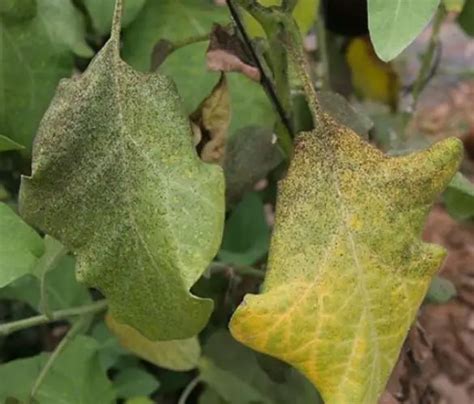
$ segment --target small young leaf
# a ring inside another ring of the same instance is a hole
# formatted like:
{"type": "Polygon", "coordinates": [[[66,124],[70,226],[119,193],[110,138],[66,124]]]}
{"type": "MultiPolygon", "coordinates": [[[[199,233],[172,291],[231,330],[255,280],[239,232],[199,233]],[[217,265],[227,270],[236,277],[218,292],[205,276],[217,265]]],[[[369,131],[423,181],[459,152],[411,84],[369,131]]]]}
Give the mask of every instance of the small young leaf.
{"type": "Polygon", "coordinates": [[[465,220],[474,219],[474,184],[460,173],[457,173],[451,181],[443,195],[443,200],[447,210],[450,215],[457,220],[465,220]]]}
{"type": "Polygon", "coordinates": [[[420,237],[427,214],[437,195],[447,185],[459,166],[462,155],[462,143],[457,139],[447,139],[424,151],[401,157],[388,157],[362,140],[358,135],[325,116],[318,129],[298,136],[288,175],[280,184],[275,225],[270,251],[268,268],[262,295],[247,295],[233,316],[230,326],[233,336],[254,349],[276,357],[294,366],[309,378],[321,393],[326,404],[349,403],[375,403],[383,390],[417,310],[445,254],[442,248],[420,242],[420,237]]]}
{"type": "Polygon", "coordinates": [[[469,35],[474,37],[474,0],[466,0],[466,4],[465,4],[461,14],[459,14],[458,21],[463,30],[469,35]]]}
{"type": "Polygon", "coordinates": [[[221,249],[219,253],[219,259],[224,262],[237,265],[253,265],[257,260],[262,258],[268,251],[270,236],[270,229],[266,221],[264,209],[261,198],[256,193],[249,193],[246,196],[233,211],[226,223],[221,249]]]}
{"type": "Polygon", "coordinates": [[[224,182],[221,168],[203,163],[194,150],[189,122],[183,111],[180,99],[172,82],[160,74],[142,74],[135,71],[122,61],[119,54],[120,18],[117,14],[112,36],[82,76],[62,82],[52,103],[41,123],[33,152],[32,177],[22,177],[20,193],[21,211],[26,219],[62,242],[77,258],[77,277],[85,283],[98,288],[107,296],[113,317],[132,326],[149,338],[166,340],[188,338],[198,333],[206,324],[212,309],[212,301],[194,296],[188,291],[204,271],[217,251],[222,233],[224,213],[224,182]]]}
{"type": "Polygon", "coordinates": [[[7,137],[2,135],[0,135],[0,152],[14,150],[19,150],[24,149],[24,146],[23,146],[7,137]]]}
{"type": "Polygon", "coordinates": [[[440,0],[368,0],[368,15],[370,36],[376,52],[379,57],[384,61],[392,60],[406,48],[421,32],[428,24],[434,13],[439,5],[440,0]]]}
{"type": "MultiPolygon", "coordinates": [[[[40,404],[77,404],[92,403],[111,404],[116,402],[116,396],[111,384],[99,363],[97,353],[98,345],[92,338],[84,336],[77,336],[74,340],[70,341],[63,352],[54,362],[37,392],[35,398],[40,404]]],[[[43,354],[25,359],[21,359],[6,363],[0,366],[0,402],[4,403],[7,397],[13,397],[23,402],[27,402],[32,386],[50,354],[43,354]]]]}
{"type": "Polygon", "coordinates": [[[445,303],[452,299],[457,294],[455,286],[448,280],[438,276],[433,278],[425,298],[425,302],[438,304],[445,303]]]}
{"type": "Polygon", "coordinates": [[[116,389],[118,397],[123,399],[132,398],[138,396],[147,396],[153,393],[159,386],[159,382],[148,372],[143,369],[136,367],[123,369],[119,372],[113,381],[114,388],[116,389]]]}
{"type": "Polygon", "coordinates": [[[0,288],[5,286],[26,274],[32,272],[39,258],[44,253],[44,246],[41,237],[30,227],[6,204],[0,203],[0,288]]]}
{"type": "Polygon", "coordinates": [[[159,341],[150,341],[133,328],[124,324],[117,322],[112,316],[108,315],[106,321],[108,327],[118,338],[121,346],[127,349],[144,360],[164,368],[179,371],[185,371],[190,370],[196,367],[201,353],[198,339],[195,337],[181,340],[159,341]]]}

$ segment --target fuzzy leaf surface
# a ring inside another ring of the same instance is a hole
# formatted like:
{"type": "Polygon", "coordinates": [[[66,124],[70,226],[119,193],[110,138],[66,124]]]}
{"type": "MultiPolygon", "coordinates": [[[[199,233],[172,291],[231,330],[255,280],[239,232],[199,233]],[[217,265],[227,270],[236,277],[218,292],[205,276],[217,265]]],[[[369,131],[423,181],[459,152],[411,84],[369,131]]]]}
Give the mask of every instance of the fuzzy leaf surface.
{"type": "Polygon", "coordinates": [[[347,403],[375,403],[383,390],[417,310],[445,254],[442,248],[421,242],[420,237],[426,216],[436,196],[448,183],[459,165],[462,147],[458,139],[448,139],[423,152],[400,157],[388,157],[362,140],[357,134],[327,118],[321,130],[299,134],[294,155],[287,177],[280,183],[274,232],[271,244],[267,277],[261,295],[247,295],[244,302],[237,310],[231,322],[231,331],[238,340],[255,349],[290,363],[308,377],[321,393],[326,404],[347,403]]]}
{"type": "Polygon", "coordinates": [[[110,39],[81,77],[62,82],[50,107],[41,123],[33,152],[32,176],[23,178],[20,193],[21,212],[26,219],[63,243],[77,258],[77,275],[79,280],[102,291],[109,300],[111,313],[118,321],[131,325],[150,339],[177,339],[191,337],[204,327],[212,309],[212,301],[193,296],[188,291],[204,271],[218,248],[222,232],[224,211],[224,185],[222,169],[201,162],[193,147],[190,125],[173,82],[160,74],[139,74],[120,59],[118,31],[110,39]]]}

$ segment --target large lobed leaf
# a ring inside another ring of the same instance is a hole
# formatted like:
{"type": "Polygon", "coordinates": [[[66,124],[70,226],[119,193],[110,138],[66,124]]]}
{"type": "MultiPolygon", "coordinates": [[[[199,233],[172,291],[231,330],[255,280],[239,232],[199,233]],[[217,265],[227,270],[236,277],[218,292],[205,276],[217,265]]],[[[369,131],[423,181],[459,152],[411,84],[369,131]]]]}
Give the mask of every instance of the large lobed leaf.
{"type": "Polygon", "coordinates": [[[62,242],[77,258],[77,275],[80,280],[101,290],[109,300],[111,313],[117,320],[129,324],[150,339],[181,339],[194,335],[204,327],[212,309],[212,301],[191,296],[189,290],[205,269],[217,251],[222,231],[224,212],[224,185],[222,169],[201,162],[193,148],[190,124],[183,111],[180,99],[172,82],[160,74],[140,74],[119,59],[119,23],[117,18],[113,35],[81,77],[62,82],[50,107],[41,122],[33,151],[32,177],[23,177],[20,193],[21,212],[26,219],[62,242]]]}
{"type": "Polygon", "coordinates": [[[255,349],[279,358],[293,365],[307,376],[318,388],[327,404],[346,403],[375,403],[384,386],[395,363],[404,339],[430,283],[445,254],[442,248],[420,242],[420,237],[426,216],[436,196],[447,184],[456,171],[461,157],[461,143],[456,139],[448,139],[422,152],[401,157],[388,157],[362,140],[354,132],[327,119],[321,130],[301,134],[297,139],[294,156],[287,176],[280,184],[275,226],[270,251],[268,275],[261,295],[248,295],[231,320],[231,331],[237,339],[255,349]]]}

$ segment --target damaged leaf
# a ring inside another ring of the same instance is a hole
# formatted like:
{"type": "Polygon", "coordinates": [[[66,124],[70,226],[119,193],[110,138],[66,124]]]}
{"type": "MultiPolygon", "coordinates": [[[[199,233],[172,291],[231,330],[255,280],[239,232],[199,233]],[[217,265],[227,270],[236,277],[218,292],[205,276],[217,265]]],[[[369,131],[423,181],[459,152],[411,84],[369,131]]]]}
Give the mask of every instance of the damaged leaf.
{"type": "Polygon", "coordinates": [[[239,72],[259,83],[261,77],[259,69],[251,64],[242,44],[238,36],[234,33],[230,33],[222,26],[215,24],[211,33],[209,46],[206,54],[207,64],[209,70],[227,72],[239,72]]]}
{"type": "Polygon", "coordinates": [[[208,97],[202,102],[194,113],[189,117],[196,127],[195,134],[197,147],[200,157],[204,162],[213,163],[222,163],[224,156],[226,143],[231,117],[229,92],[225,75],[223,73],[220,79],[208,97]]]}
{"type": "Polygon", "coordinates": [[[460,164],[462,146],[458,139],[447,139],[424,151],[400,157],[388,157],[364,141],[354,132],[324,115],[319,129],[301,134],[297,138],[293,158],[286,178],[281,181],[277,201],[276,220],[271,244],[267,274],[261,295],[248,295],[234,314],[230,327],[235,338],[256,350],[276,357],[294,366],[309,378],[321,393],[326,404],[352,403],[375,403],[383,391],[410,326],[430,284],[445,255],[445,251],[440,247],[423,243],[420,238],[427,214],[436,197],[447,185],[460,164]]]}
{"type": "Polygon", "coordinates": [[[174,85],[168,78],[157,73],[139,74],[120,59],[119,42],[121,0],[118,2],[112,36],[82,76],[62,82],[50,107],[42,120],[35,143],[31,177],[23,177],[20,192],[20,209],[25,219],[57,239],[77,257],[77,275],[79,280],[102,291],[107,297],[113,317],[135,328],[148,338],[165,340],[187,338],[196,334],[205,326],[212,310],[212,301],[194,296],[188,291],[206,268],[218,249],[223,228],[224,202],[223,176],[220,167],[203,163],[195,152],[189,123],[174,85]]]}

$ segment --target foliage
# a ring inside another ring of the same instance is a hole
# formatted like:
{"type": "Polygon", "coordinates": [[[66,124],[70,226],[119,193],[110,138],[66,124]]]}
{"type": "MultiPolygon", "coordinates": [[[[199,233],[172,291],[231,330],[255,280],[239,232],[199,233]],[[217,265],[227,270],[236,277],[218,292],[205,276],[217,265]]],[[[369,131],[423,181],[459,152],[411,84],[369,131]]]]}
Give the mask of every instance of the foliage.
{"type": "MultiPolygon", "coordinates": [[[[443,190],[442,203],[452,217],[468,225],[474,220],[473,183],[457,171],[461,157],[460,141],[448,138],[423,151],[390,158],[368,143],[373,140],[389,152],[407,140],[403,132],[409,117],[397,112],[401,82],[392,60],[416,38],[435,13],[440,24],[448,10],[459,13],[459,26],[471,34],[473,0],[368,1],[369,38],[348,38],[339,62],[347,64],[351,86],[348,99],[332,91],[333,67],[326,47],[342,50],[325,29],[318,0],[232,0],[220,7],[207,0],[6,0],[0,2],[0,50],[2,69],[0,84],[0,382],[0,402],[144,404],[154,402],[255,404],[377,402],[422,301],[443,304],[457,294],[452,283],[435,275],[445,252],[439,247],[422,243],[420,236],[429,209],[443,190]],[[225,66],[226,59],[214,61],[223,71],[209,71],[209,48],[218,59],[223,53],[259,73],[260,83],[225,66]],[[300,37],[315,29],[319,47],[308,65],[300,37]],[[372,113],[363,102],[354,106],[351,95],[389,106],[392,111],[372,113]],[[209,44],[216,32],[215,23],[233,39],[209,44]]],[[[413,90],[414,106],[429,77],[422,68],[413,90]]],[[[423,66],[432,66],[436,32],[422,58],[423,66]]]]}

